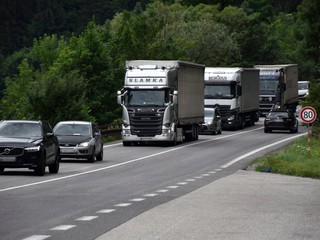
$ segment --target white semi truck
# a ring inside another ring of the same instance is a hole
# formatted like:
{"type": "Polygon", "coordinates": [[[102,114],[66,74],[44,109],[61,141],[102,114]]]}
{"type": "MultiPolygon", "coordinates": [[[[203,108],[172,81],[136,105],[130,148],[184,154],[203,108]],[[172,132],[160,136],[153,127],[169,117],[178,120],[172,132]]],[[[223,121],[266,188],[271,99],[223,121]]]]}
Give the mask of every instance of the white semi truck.
{"type": "Polygon", "coordinates": [[[256,65],[253,67],[260,70],[260,111],[261,115],[267,115],[269,111],[274,109],[289,110],[295,112],[299,101],[298,88],[298,68],[297,64],[285,64],[281,65],[256,65]]]}
{"type": "Polygon", "coordinates": [[[199,135],[199,124],[204,123],[204,70],[205,66],[198,64],[176,60],[134,60],[130,61],[126,61],[126,70],[124,86],[122,90],[117,93],[117,101],[122,107],[123,122],[122,127],[122,137],[123,145],[126,146],[137,143],[154,142],[171,143],[169,144],[174,145],[178,142],[197,140],[199,135]]]}
{"type": "Polygon", "coordinates": [[[228,68],[206,67],[205,70],[205,107],[219,107],[222,120],[222,129],[241,129],[247,126],[255,125],[253,124],[259,120],[259,70],[251,68],[244,68],[236,67],[228,68]]]}

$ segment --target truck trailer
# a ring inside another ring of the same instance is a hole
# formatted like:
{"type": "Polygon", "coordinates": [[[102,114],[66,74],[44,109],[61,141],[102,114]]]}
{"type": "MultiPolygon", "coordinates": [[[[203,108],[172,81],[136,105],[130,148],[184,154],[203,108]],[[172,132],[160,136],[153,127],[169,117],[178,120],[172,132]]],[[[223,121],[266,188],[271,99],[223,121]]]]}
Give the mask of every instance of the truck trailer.
{"type": "Polygon", "coordinates": [[[204,68],[206,66],[194,63],[176,60],[134,60],[130,61],[126,61],[126,71],[123,89],[117,93],[117,101],[122,107],[122,137],[123,145],[126,146],[139,143],[156,142],[168,143],[174,145],[178,142],[197,140],[199,135],[199,124],[204,123],[204,68]]]}
{"type": "Polygon", "coordinates": [[[260,114],[264,116],[267,115],[270,110],[278,109],[281,110],[289,110],[295,112],[299,101],[298,88],[298,66],[295,64],[284,64],[280,65],[256,65],[253,67],[260,70],[260,114]]]}
{"type": "Polygon", "coordinates": [[[228,68],[206,67],[205,70],[205,97],[204,101],[205,107],[219,107],[222,120],[222,129],[241,129],[247,126],[251,126],[255,124],[255,122],[259,120],[259,70],[252,68],[242,68],[238,67],[228,68]]]}

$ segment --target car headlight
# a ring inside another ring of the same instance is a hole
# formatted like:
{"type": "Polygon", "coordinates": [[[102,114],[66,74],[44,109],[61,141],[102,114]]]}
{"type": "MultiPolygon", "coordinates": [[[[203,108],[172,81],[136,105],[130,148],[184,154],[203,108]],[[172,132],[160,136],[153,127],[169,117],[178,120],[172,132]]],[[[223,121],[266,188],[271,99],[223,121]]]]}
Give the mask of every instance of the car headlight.
{"type": "Polygon", "coordinates": [[[87,147],[91,144],[88,142],[82,142],[84,143],[80,143],[79,146],[80,147],[87,147]]]}
{"type": "Polygon", "coordinates": [[[28,147],[24,148],[25,151],[30,152],[35,152],[40,151],[40,146],[31,146],[33,147],[28,147]]]}

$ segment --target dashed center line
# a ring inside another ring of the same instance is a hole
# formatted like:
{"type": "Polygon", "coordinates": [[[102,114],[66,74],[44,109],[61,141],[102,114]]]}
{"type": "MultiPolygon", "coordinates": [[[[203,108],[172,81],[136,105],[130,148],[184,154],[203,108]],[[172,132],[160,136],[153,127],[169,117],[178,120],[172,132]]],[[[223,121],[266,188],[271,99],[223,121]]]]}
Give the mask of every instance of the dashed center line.
{"type": "Polygon", "coordinates": [[[167,188],[171,189],[175,189],[179,187],[180,186],[167,186],[167,188]]]}
{"type": "Polygon", "coordinates": [[[113,206],[117,207],[126,207],[132,205],[132,203],[120,203],[113,206]]]}
{"type": "Polygon", "coordinates": [[[103,209],[96,212],[97,213],[110,213],[116,211],[116,209],[103,209]]]}
{"type": "Polygon", "coordinates": [[[149,197],[153,197],[159,195],[157,194],[146,194],[142,196],[149,197]]]}
{"type": "Polygon", "coordinates": [[[130,201],[137,202],[143,201],[146,199],[144,198],[133,198],[135,199],[131,199],[130,201]]]}
{"type": "Polygon", "coordinates": [[[162,189],[160,190],[155,191],[159,193],[164,193],[170,191],[167,189],[162,189]]]}
{"type": "Polygon", "coordinates": [[[76,225],[62,225],[55,227],[49,230],[65,231],[70,229],[76,227],[76,225]]]}
{"type": "Polygon", "coordinates": [[[98,218],[98,216],[84,216],[75,220],[78,221],[90,221],[94,219],[98,218]]]}
{"type": "Polygon", "coordinates": [[[52,237],[49,235],[35,235],[28,237],[21,240],[42,240],[52,237]]]}

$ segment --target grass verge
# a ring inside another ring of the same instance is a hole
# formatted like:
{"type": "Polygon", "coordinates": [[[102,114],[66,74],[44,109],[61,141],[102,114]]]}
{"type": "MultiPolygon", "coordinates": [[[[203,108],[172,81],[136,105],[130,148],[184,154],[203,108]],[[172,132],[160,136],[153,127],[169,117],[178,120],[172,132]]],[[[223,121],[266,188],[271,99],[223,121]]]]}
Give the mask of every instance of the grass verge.
{"type": "Polygon", "coordinates": [[[254,166],[255,170],[258,171],[277,173],[281,174],[297,176],[315,178],[320,179],[320,138],[316,136],[312,136],[311,139],[310,151],[308,151],[308,137],[302,137],[294,141],[282,150],[270,154],[263,157],[259,158],[252,162],[252,166],[254,166]]]}

